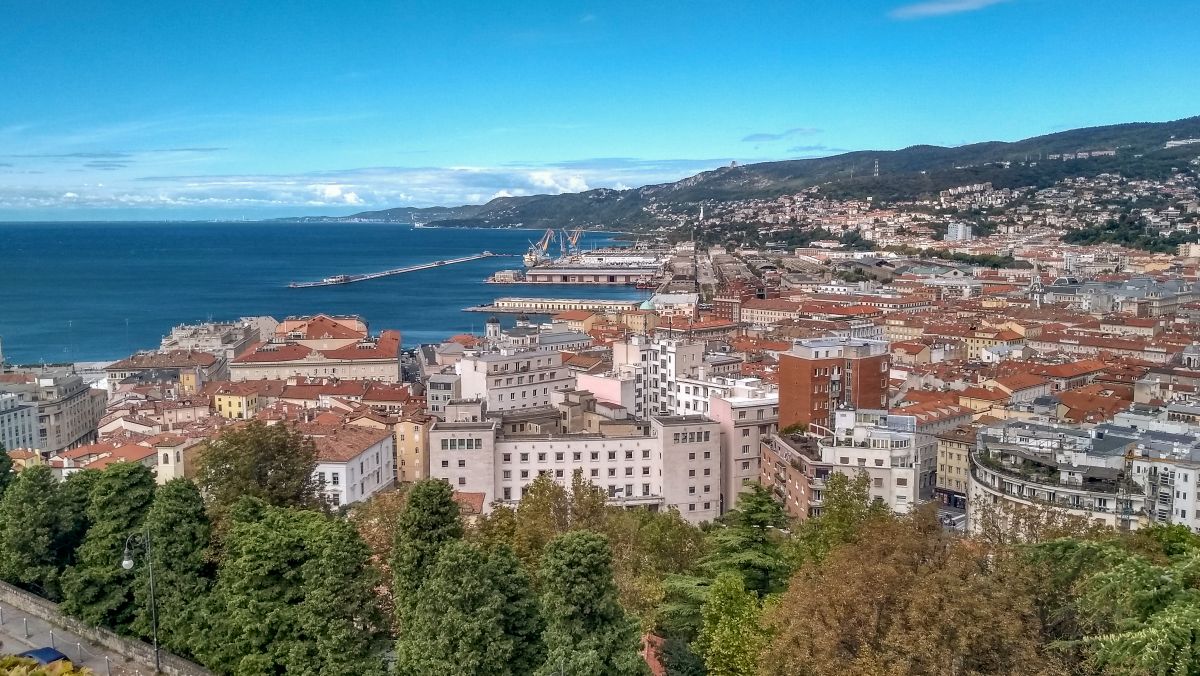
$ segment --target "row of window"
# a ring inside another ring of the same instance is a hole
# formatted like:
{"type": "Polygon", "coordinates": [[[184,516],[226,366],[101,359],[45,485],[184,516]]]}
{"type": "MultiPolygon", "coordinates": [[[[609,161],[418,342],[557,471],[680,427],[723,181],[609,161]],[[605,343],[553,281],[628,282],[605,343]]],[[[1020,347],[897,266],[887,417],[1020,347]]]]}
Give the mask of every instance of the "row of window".
{"type": "MultiPolygon", "coordinates": [[[[522,452],[518,454],[520,462],[528,462],[530,458],[530,452],[522,452]]],[[[565,452],[554,452],[554,461],[559,462],[564,461],[565,457],[565,452]]],[[[546,452],[540,452],[536,454],[537,462],[546,462],[548,455],[546,452]]],[[[634,450],[626,450],[624,453],[624,460],[634,460],[634,450]]],[[[502,462],[512,462],[512,453],[501,453],[502,462]]],[[[641,458],[648,459],[652,456],[650,449],[641,449],[641,458]]],[[[611,450],[607,452],[607,460],[617,460],[617,451],[611,450]]],[[[598,461],[600,453],[597,451],[591,451],[589,455],[591,461],[598,461]]],[[[572,453],[572,461],[581,461],[582,457],[582,453],[578,451],[572,453]]]]}
{"type": "Polygon", "coordinates": [[[673,442],[677,444],[682,443],[688,443],[705,442],[710,441],[710,431],[702,431],[704,432],[692,431],[694,432],[676,433],[673,434],[673,442]]]}
{"type": "Polygon", "coordinates": [[[468,438],[464,439],[444,438],[440,440],[441,450],[478,450],[483,448],[483,440],[479,438],[468,438]]]}
{"type": "MultiPolygon", "coordinates": [[[[519,471],[519,478],[526,479],[530,477],[530,470],[523,469],[519,471]]],[[[617,468],[607,468],[607,476],[614,479],[617,475],[617,468]]],[[[502,470],[502,478],[506,480],[512,479],[512,470],[502,470]]],[[[634,476],[634,467],[626,467],[624,470],[624,476],[629,477],[634,476]]],[[[553,470],[555,478],[563,478],[566,470],[560,469],[553,470]]],[[[651,468],[647,466],[641,468],[641,476],[651,476],[651,468]]],[[[598,468],[591,468],[589,473],[590,477],[595,478],[600,476],[598,468]]],[[[551,470],[538,470],[538,474],[549,474],[551,470]]],[[[458,466],[461,468],[465,467],[464,461],[460,460],[458,466]]],[[[448,467],[447,461],[442,461],[442,468],[448,467]]]]}

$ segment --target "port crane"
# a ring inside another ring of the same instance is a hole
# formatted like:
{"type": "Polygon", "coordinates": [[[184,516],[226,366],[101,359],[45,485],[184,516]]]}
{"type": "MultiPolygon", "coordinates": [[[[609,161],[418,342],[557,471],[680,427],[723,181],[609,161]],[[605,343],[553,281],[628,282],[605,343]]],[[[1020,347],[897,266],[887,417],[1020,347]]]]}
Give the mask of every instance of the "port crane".
{"type": "Polygon", "coordinates": [[[535,243],[531,243],[528,253],[524,257],[524,261],[527,267],[533,267],[539,264],[547,261],[549,257],[547,252],[551,243],[556,237],[556,231],[552,228],[548,228],[540,239],[535,243]]]}
{"type": "Polygon", "coordinates": [[[583,232],[583,228],[577,228],[569,233],[564,227],[560,241],[564,250],[564,254],[578,252],[579,249],[578,244],[583,232]]]}

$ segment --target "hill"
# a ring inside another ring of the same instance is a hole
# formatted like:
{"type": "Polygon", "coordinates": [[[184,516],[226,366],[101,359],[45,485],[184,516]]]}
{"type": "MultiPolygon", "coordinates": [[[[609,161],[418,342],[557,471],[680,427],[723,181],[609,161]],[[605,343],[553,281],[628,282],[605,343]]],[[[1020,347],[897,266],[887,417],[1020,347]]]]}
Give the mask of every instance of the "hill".
{"type": "Polygon", "coordinates": [[[347,217],[315,219],[332,221],[362,219],[398,222],[424,222],[453,227],[614,227],[640,229],[676,223],[663,213],[693,213],[702,202],[773,198],[816,186],[822,193],[835,198],[870,198],[883,202],[917,199],[951,187],[989,181],[997,188],[1025,186],[1045,187],[1067,177],[1119,172],[1128,178],[1157,178],[1200,154],[1200,144],[1165,148],[1170,139],[1200,138],[1200,116],[1168,122],[1122,124],[1069,130],[1012,142],[986,142],[954,147],[920,145],[892,151],[858,151],[827,157],[719,167],[676,182],[625,190],[601,188],[578,193],[495,198],[485,204],[454,207],[400,208],[358,213],[347,217]],[[1113,150],[1116,155],[1064,160],[1047,156],[1113,150]],[[879,164],[879,177],[872,176],[876,160],[879,164]]]}

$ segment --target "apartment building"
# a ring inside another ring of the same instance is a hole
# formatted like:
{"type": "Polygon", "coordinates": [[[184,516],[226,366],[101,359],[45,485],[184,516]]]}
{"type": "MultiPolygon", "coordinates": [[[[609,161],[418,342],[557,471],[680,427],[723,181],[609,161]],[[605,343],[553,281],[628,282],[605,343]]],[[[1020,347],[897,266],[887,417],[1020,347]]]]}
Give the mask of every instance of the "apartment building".
{"type": "Polygon", "coordinates": [[[784,428],[795,425],[812,425],[829,426],[837,408],[881,408],[887,405],[888,385],[890,370],[890,356],[887,341],[840,337],[797,340],[790,351],[781,354],[779,373],[780,407],[779,427],[784,428]]]}
{"type": "Polygon", "coordinates": [[[575,472],[607,491],[611,503],[660,510],[675,508],[693,524],[715,519],[720,513],[720,429],[717,423],[702,416],[653,416],[647,423],[629,419],[622,408],[606,408],[587,392],[559,392],[555,406],[541,411],[500,411],[498,416],[488,412],[483,401],[457,403],[448,414],[447,420],[436,422],[430,432],[430,476],[448,481],[456,491],[485,494],[485,513],[496,503],[516,504],[537,476],[545,475],[568,487],[575,472]]]}
{"type": "Polygon", "coordinates": [[[897,513],[908,513],[920,500],[922,469],[917,433],[910,419],[900,416],[893,417],[883,410],[846,410],[836,410],[830,435],[819,438],[800,434],[766,436],[761,445],[762,458],[760,480],[777,495],[790,515],[801,519],[819,515],[828,478],[834,472],[852,478],[864,473],[868,476],[870,498],[881,502],[897,513]]]}
{"type": "Polygon", "coordinates": [[[385,330],[378,337],[362,336],[329,337],[322,333],[318,337],[292,338],[311,335],[294,331],[256,345],[231,363],[229,369],[229,379],[233,381],[246,381],[266,379],[286,379],[294,377],[329,377],[347,380],[373,380],[385,383],[397,383],[402,381],[400,365],[401,335],[399,331],[385,330]],[[329,345],[332,347],[313,347],[313,345],[329,345]]]}
{"type": "Polygon", "coordinates": [[[737,507],[738,497],[745,486],[757,480],[760,474],[760,451],[763,439],[778,431],[779,401],[778,391],[756,379],[718,379],[713,382],[706,413],[720,427],[722,514],[737,507]]]}
{"type": "Polygon", "coordinates": [[[67,369],[40,369],[35,371],[22,371],[0,374],[0,393],[15,394],[23,404],[35,404],[37,409],[37,438],[32,447],[51,453],[94,442],[97,438],[97,429],[105,410],[106,395],[104,391],[89,387],[80,376],[67,369]]]}
{"type": "Polygon", "coordinates": [[[7,450],[26,449],[37,448],[38,437],[37,408],[35,404],[23,402],[17,394],[5,393],[0,395],[0,447],[7,450]]]}
{"type": "Polygon", "coordinates": [[[274,331],[276,324],[271,317],[253,317],[240,320],[236,322],[208,322],[196,324],[183,324],[173,327],[170,333],[161,340],[160,351],[167,352],[184,350],[206,352],[231,361],[251,347],[255,342],[268,338],[274,331]],[[260,337],[260,331],[270,331],[264,334],[260,337]]]}
{"type": "Polygon", "coordinates": [[[467,354],[454,366],[460,379],[460,390],[462,398],[485,400],[488,412],[546,407],[552,405],[552,393],[574,388],[574,377],[562,362],[562,355],[557,352],[544,352],[531,349],[518,349],[507,348],[492,352],[467,354]]]}
{"type": "Polygon", "coordinates": [[[966,509],[970,470],[970,454],[974,449],[976,438],[976,431],[968,427],[960,427],[937,434],[937,496],[941,504],[958,509],[966,509]]]}
{"type": "Polygon", "coordinates": [[[393,436],[390,429],[373,429],[352,425],[324,425],[313,423],[298,424],[298,429],[313,441],[317,449],[317,463],[315,471],[324,495],[333,507],[365,501],[374,494],[393,485],[395,481],[393,436]]]}

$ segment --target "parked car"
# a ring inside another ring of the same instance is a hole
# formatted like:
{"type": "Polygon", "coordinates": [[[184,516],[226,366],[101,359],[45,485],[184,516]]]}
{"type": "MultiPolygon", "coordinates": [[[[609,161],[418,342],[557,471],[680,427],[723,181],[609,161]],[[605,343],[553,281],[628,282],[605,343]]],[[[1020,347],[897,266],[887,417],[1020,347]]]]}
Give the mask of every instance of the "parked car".
{"type": "Polygon", "coordinates": [[[20,653],[18,657],[34,660],[42,666],[64,662],[70,665],[70,661],[66,655],[56,649],[49,647],[41,647],[20,653]]]}

